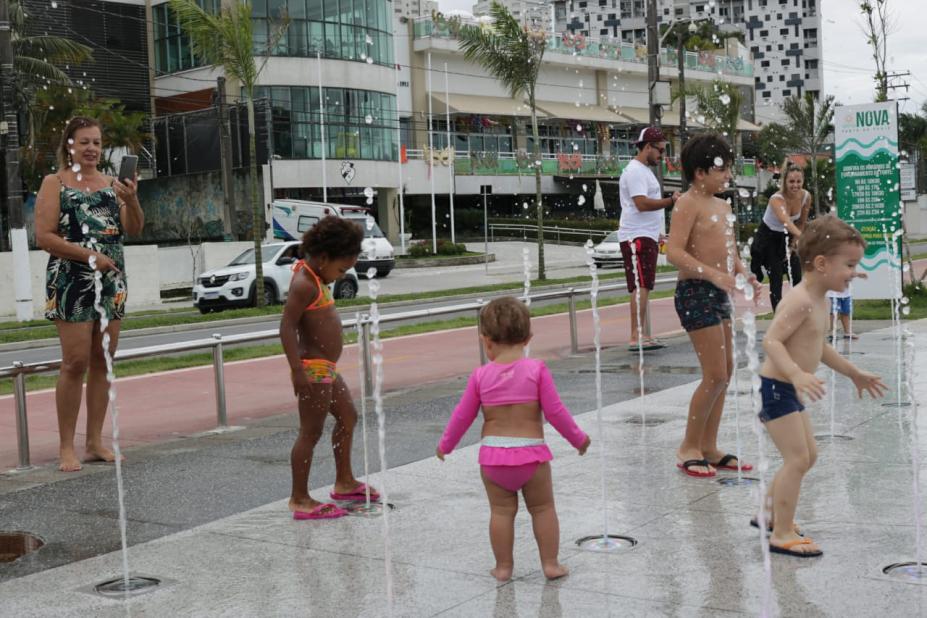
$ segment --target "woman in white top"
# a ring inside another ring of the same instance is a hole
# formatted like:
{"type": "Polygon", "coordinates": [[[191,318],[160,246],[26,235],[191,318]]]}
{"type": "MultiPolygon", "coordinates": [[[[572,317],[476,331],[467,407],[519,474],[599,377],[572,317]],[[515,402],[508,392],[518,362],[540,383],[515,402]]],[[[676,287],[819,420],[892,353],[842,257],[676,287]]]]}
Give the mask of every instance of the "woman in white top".
{"type": "Polygon", "coordinates": [[[763,268],[768,273],[770,282],[770,299],[774,310],[781,299],[783,275],[787,272],[792,286],[797,285],[801,279],[801,267],[795,251],[787,252],[787,246],[800,236],[808,217],[810,202],[810,193],[803,188],[804,172],[800,166],[786,160],[781,168],[780,191],[770,197],[763,219],[757,230],[751,249],[751,269],[761,282],[763,278],[763,268]]]}

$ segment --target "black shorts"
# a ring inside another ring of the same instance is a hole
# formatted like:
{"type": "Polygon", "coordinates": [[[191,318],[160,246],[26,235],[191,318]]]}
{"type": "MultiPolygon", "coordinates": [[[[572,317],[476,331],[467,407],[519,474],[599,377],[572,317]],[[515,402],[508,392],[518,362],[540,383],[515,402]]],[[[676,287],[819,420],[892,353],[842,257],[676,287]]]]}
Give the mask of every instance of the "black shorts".
{"type": "Polygon", "coordinates": [[[653,290],[655,283],[656,268],[659,251],[659,244],[650,237],[638,237],[628,241],[621,241],[620,245],[626,277],[628,292],[633,293],[637,288],[637,281],[640,280],[643,287],[649,290],[653,290]],[[635,261],[637,266],[637,277],[633,271],[635,261]],[[633,257],[631,243],[634,244],[633,257]]]}
{"type": "Polygon", "coordinates": [[[765,423],[782,417],[795,412],[800,412],[805,409],[798,399],[796,390],[792,384],[763,376],[759,376],[761,380],[760,392],[762,400],[762,408],[759,414],[760,420],[765,423]]]}
{"type": "Polygon", "coordinates": [[[687,332],[718,325],[724,320],[730,320],[732,313],[729,295],[709,281],[702,279],[682,279],[677,282],[674,297],[676,311],[682,325],[687,332]]]}

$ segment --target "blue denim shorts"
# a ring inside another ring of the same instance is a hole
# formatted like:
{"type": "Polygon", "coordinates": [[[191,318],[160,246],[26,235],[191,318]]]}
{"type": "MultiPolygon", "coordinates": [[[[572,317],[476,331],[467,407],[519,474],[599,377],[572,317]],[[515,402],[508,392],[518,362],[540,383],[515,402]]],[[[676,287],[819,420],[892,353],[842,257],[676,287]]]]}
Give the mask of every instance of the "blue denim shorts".
{"type": "Polygon", "coordinates": [[[799,400],[794,386],[790,383],[760,376],[761,381],[760,392],[762,400],[762,409],[759,413],[760,420],[765,423],[782,417],[794,412],[800,412],[805,409],[799,400]]]}
{"type": "Polygon", "coordinates": [[[840,314],[841,315],[851,315],[852,311],[852,297],[833,297],[832,300],[831,312],[840,314]]]}

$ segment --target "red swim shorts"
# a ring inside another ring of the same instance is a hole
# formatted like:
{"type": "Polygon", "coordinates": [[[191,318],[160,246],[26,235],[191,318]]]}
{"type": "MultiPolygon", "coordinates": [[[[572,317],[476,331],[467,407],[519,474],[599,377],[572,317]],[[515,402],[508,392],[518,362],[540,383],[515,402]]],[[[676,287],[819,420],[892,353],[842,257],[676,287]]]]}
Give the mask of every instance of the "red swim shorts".
{"type": "Polygon", "coordinates": [[[655,283],[656,268],[659,251],[658,241],[648,237],[638,237],[628,241],[624,241],[620,243],[626,277],[628,292],[633,293],[637,288],[637,282],[641,281],[643,287],[649,290],[653,290],[655,283]],[[634,271],[635,260],[637,268],[636,277],[634,271]],[[634,256],[632,258],[632,242],[634,251],[634,256]]]}

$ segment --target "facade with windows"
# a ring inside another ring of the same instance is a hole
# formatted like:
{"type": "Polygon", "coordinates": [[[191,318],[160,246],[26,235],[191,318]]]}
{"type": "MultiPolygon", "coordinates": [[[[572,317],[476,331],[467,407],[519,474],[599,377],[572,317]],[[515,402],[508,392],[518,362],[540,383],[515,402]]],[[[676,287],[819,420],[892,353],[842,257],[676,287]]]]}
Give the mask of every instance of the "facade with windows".
{"type": "MultiPolygon", "coordinates": [[[[806,92],[819,93],[822,89],[820,0],[657,0],[657,24],[667,24],[674,20],[687,19],[712,19],[722,30],[740,31],[753,57],[757,120],[763,121],[781,120],[781,103],[789,96],[806,92]]],[[[646,45],[646,14],[647,0],[554,0],[555,31],[581,34],[585,37],[613,37],[630,44],[646,45]]]]}
{"type": "MultiPolygon", "coordinates": [[[[251,0],[254,49],[257,63],[263,66],[253,96],[269,105],[271,114],[258,114],[256,130],[261,137],[272,134],[259,145],[258,162],[262,166],[265,195],[321,199],[325,193],[330,201],[363,202],[365,189],[372,188],[383,199],[396,193],[399,155],[392,6],[387,0],[251,0]]],[[[160,114],[212,107],[216,80],[222,73],[221,67],[207,67],[195,56],[167,2],[152,3],[156,77],[153,90],[160,114]]],[[[226,82],[226,99],[231,106],[245,100],[241,85],[229,76],[226,82]]],[[[235,0],[197,0],[203,9],[214,13],[235,0]]],[[[378,207],[388,206],[394,200],[378,199],[378,207]]]]}
{"type": "MultiPolygon", "coordinates": [[[[465,59],[458,46],[458,30],[468,23],[438,15],[434,18],[420,18],[411,24],[410,64],[413,68],[410,103],[412,112],[406,144],[410,157],[434,162],[439,179],[444,168],[453,167],[456,197],[477,196],[488,185],[494,194],[531,195],[534,191],[534,147],[529,106],[525,100],[513,99],[506,88],[477,65],[465,59]]],[[[636,150],[632,142],[649,119],[648,102],[647,58],[637,46],[612,39],[580,38],[551,33],[538,78],[536,100],[543,191],[553,203],[576,204],[575,195],[592,180],[613,183],[636,150]]],[[[720,78],[752,91],[752,64],[743,47],[731,47],[732,54],[687,54],[687,79],[708,84],[720,78]]],[[[662,49],[664,77],[676,78],[675,50],[662,49]]],[[[680,122],[678,108],[674,106],[664,111],[663,124],[671,135],[680,122]]],[[[670,186],[679,182],[679,169],[671,155],[664,174],[670,186]]],[[[705,128],[693,113],[687,123],[691,131],[705,128]]],[[[752,168],[742,167],[746,186],[756,179],[752,168]]],[[[742,122],[742,130],[756,129],[750,122],[742,122]]]]}

